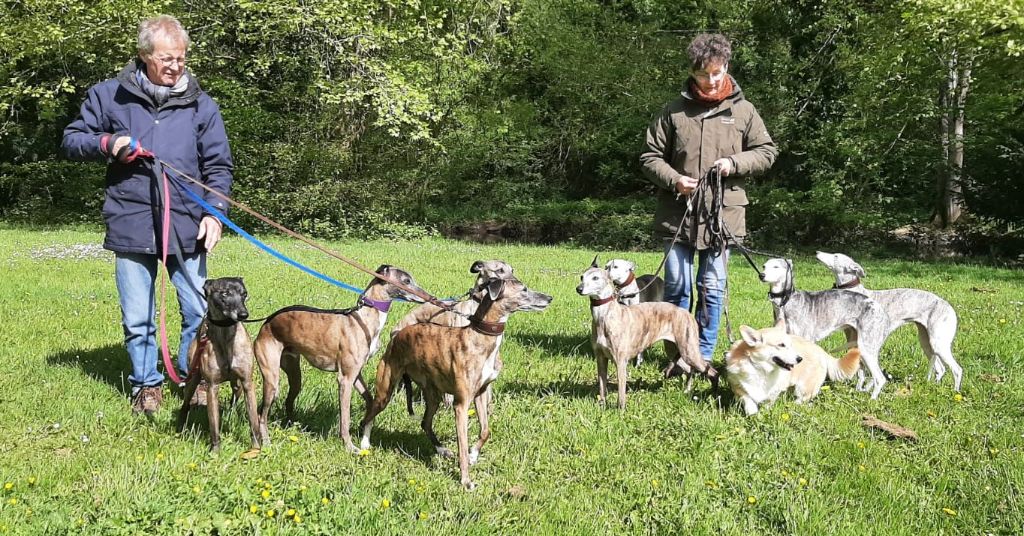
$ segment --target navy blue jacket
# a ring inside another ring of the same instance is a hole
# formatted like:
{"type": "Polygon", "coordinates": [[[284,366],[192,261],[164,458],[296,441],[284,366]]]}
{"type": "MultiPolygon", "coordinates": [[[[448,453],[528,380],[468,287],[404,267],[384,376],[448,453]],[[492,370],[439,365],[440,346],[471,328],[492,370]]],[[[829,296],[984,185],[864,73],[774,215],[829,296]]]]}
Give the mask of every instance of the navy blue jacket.
{"type": "MultiPolygon", "coordinates": [[[[107,160],[105,200],[102,209],[107,231],[103,247],[116,252],[139,253],[158,253],[161,249],[161,227],[157,173],[159,168],[153,161],[140,159],[125,165],[100,151],[100,139],[103,134],[129,135],[139,140],[142,147],[151,151],[160,159],[219,192],[229,195],[232,179],[233,165],[227,136],[218,106],[191,76],[185,95],[171,98],[159,108],[143,90],[136,79],[136,71],[145,67],[139,59],[127,65],[116,78],[104,81],[90,88],[79,115],[64,131],[62,147],[66,156],[73,160],[107,160]]],[[[198,225],[204,214],[202,207],[181,191],[182,186],[172,180],[170,188],[171,221],[184,253],[204,251],[203,245],[197,242],[198,225]]],[[[189,182],[189,188],[223,213],[228,207],[223,200],[189,182]]],[[[171,233],[169,251],[178,251],[178,241],[171,233]]]]}

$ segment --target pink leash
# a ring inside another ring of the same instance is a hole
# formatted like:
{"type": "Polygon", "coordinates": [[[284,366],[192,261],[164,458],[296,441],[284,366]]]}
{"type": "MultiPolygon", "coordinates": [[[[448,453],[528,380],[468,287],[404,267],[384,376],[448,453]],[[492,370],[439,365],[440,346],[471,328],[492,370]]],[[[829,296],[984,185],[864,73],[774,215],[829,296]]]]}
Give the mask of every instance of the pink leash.
{"type": "Polygon", "coordinates": [[[164,171],[162,177],[162,189],[164,202],[161,233],[162,241],[161,255],[164,268],[160,284],[160,297],[161,305],[159,317],[159,328],[161,351],[165,368],[168,374],[174,382],[180,386],[184,385],[184,382],[177,373],[175,366],[169,352],[166,325],[166,285],[169,275],[167,264],[169,246],[170,214],[169,179],[164,171]]]}

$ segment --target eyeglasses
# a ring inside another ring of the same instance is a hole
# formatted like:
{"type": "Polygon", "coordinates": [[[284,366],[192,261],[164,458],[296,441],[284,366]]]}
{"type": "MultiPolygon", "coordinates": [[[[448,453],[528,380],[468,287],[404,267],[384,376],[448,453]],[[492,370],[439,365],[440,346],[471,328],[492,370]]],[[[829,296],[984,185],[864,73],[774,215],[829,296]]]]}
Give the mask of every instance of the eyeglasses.
{"type": "Polygon", "coordinates": [[[180,66],[184,65],[185,61],[185,57],[183,55],[182,57],[160,58],[154,58],[159,62],[166,67],[170,67],[176,64],[180,66]]]}

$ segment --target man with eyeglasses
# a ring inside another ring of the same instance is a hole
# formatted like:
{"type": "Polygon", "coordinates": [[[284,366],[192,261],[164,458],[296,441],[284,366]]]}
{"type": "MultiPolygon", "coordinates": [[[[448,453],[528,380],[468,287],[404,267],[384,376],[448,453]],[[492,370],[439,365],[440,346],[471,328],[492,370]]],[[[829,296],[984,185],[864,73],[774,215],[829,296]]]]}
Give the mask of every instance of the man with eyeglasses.
{"type": "MultiPolygon", "coordinates": [[[[217,105],[184,66],[190,41],[188,33],[174,17],[163,15],[140,22],[138,38],[138,58],[128,63],[116,77],[90,87],[78,117],[65,129],[62,147],[68,159],[106,161],[106,185],[103,212],[106,228],[104,247],[115,252],[115,278],[121,308],[124,339],[133,370],[129,376],[133,412],[153,415],[162,403],[163,374],[157,368],[154,286],[161,254],[165,246],[169,254],[166,267],[177,292],[182,321],[177,367],[183,375],[187,373],[187,351],[205,314],[206,303],[201,290],[207,276],[206,255],[221,239],[221,223],[182,191],[186,186],[223,212],[227,208],[224,201],[194,185],[183,186],[172,181],[168,198],[171,214],[168,244],[163,244],[159,165],[145,154],[150,151],[159,159],[219,192],[229,194],[233,176],[233,163],[224,124],[217,105]]],[[[204,389],[192,402],[205,403],[204,389]]]]}
{"type": "Polygon", "coordinates": [[[640,159],[644,175],[658,187],[658,199],[654,223],[655,235],[664,239],[667,256],[665,267],[665,300],[689,309],[693,295],[694,257],[698,254],[696,316],[700,329],[700,350],[704,360],[711,361],[717,341],[719,322],[727,277],[728,247],[713,247],[717,237],[729,234],[714,225],[710,215],[715,211],[712,178],[721,178],[721,223],[740,241],[746,236],[745,207],[748,203],[743,177],[768,171],[777,156],[778,151],[756,109],[744,96],[737,82],[728,73],[732,44],[721,34],[702,34],[695,37],[687,49],[690,73],[680,96],[666,105],[650,123],[640,159]],[[682,219],[678,242],[670,246],[682,219]],[[708,173],[716,168],[720,173],[708,173]]]}

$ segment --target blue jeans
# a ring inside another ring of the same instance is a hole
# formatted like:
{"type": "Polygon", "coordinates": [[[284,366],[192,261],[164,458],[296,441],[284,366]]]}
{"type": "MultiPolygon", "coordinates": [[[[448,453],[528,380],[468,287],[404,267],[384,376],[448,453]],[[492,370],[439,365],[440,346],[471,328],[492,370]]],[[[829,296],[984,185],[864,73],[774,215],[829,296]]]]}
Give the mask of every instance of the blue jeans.
{"type": "MultiPolygon", "coordinates": [[[[128,377],[134,394],[141,387],[161,385],[165,377],[157,368],[158,354],[156,335],[157,328],[154,318],[156,309],[155,288],[159,256],[154,254],[115,253],[115,276],[121,309],[125,344],[132,364],[132,374],[128,377]]],[[[178,369],[187,374],[188,348],[193,339],[205,313],[207,303],[201,291],[207,275],[205,252],[182,256],[185,266],[180,266],[177,257],[169,257],[167,262],[171,281],[177,290],[178,302],[181,313],[181,336],[178,354],[178,369]]]]}
{"type": "MultiPolygon", "coordinates": [[[[726,287],[729,250],[727,248],[723,256],[719,251],[703,250],[699,252],[699,263],[697,271],[696,285],[698,292],[695,316],[700,330],[700,351],[705,361],[711,361],[717,341],[722,307],[726,287]]],[[[665,301],[689,310],[692,296],[694,255],[698,253],[691,244],[675,243],[668,253],[665,268],[665,301]]]]}

